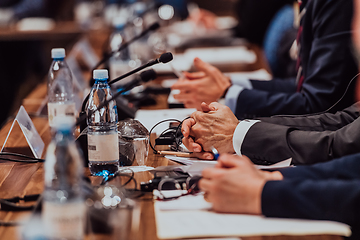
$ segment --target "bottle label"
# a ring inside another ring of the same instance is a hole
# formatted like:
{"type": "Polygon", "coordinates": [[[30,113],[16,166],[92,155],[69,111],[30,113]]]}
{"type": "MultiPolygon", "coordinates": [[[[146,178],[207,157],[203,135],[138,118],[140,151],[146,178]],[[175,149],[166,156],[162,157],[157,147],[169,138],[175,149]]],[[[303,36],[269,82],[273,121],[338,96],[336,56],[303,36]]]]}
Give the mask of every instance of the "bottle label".
{"type": "Polygon", "coordinates": [[[116,132],[112,134],[102,135],[98,134],[92,135],[94,134],[88,134],[88,155],[89,161],[114,161],[119,160],[119,152],[118,135],[116,132]]]}
{"type": "Polygon", "coordinates": [[[85,205],[81,202],[76,202],[63,204],[43,201],[42,217],[47,237],[55,237],[59,239],[83,239],[84,232],[85,228],[85,205]]]}
{"type": "Polygon", "coordinates": [[[48,106],[48,115],[49,123],[50,127],[54,127],[56,124],[63,122],[67,122],[65,123],[73,122],[75,125],[76,120],[75,113],[75,103],[51,103],[49,102],[47,106],[48,106]]]}

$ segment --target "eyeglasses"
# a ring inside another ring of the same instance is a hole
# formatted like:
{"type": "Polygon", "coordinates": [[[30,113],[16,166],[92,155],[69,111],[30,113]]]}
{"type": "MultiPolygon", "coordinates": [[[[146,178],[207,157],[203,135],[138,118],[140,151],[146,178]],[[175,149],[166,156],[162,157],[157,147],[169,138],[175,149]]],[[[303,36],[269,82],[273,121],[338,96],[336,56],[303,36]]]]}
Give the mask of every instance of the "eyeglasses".
{"type": "Polygon", "coordinates": [[[164,201],[169,200],[175,199],[183,196],[196,194],[200,191],[198,187],[198,182],[201,178],[201,176],[195,176],[193,177],[189,177],[185,179],[185,181],[178,179],[168,177],[164,177],[160,182],[158,186],[158,189],[153,191],[153,194],[155,199],[164,201]]]}

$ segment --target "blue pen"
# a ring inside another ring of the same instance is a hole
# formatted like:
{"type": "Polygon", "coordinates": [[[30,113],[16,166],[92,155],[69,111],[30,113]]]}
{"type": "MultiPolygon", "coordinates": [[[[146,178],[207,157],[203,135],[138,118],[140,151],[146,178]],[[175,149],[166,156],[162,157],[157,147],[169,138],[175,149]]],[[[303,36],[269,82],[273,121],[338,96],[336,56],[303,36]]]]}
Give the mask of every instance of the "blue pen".
{"type": "Polygon", "coordinates": [[[219,153],[216,148],[212,147],[211,146],[211,150],[214,156],[214,159],[217,160],[218,160],[220,154],[219,153]]]}

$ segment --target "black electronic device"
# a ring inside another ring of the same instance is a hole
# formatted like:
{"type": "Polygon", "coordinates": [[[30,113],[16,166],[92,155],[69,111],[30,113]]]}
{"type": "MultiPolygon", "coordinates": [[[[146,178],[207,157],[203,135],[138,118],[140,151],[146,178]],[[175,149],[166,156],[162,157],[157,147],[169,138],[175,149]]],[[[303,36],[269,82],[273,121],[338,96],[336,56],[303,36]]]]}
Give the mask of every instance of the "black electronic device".
{"type": "Polygon", "coordinates": [[[157,176],[155,177],[151,180],[147,182],[143,182],[140,184],[141,188],[141,191],[146,192],[151,192],[155,189],[158,189],[160,183],[162,184],[160,190],[175,190],[177,189],[175,185],[175,184],[179,184],[182,190],[189,190],[190,188],[195,191],[199,191],[198,184],[198,182],[201,178],[201,176],[194,176],[192,177],[187,173],[173,171],[173,173],[169,175],[170,174],[168,174],[164,176],[157,176]]]}

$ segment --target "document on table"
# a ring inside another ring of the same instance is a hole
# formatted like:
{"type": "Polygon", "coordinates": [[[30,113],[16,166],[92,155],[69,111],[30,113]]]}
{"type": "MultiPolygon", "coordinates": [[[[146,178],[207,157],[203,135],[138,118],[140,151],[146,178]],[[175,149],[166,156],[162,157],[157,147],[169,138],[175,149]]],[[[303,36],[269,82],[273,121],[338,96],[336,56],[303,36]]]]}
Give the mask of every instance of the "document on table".
{"type": "MultiPolygon", "coordinates": [[[[168,119],[176,119],[181,121],[190,116],[190,114],[197,110],[193,108],[188,108],[190,109],[174,109],[152,110],[138,110],[136,113],[135,119],[140,121],[149,131],[154,125],[163,120],[168,119]]],[[[161,123],[158,127],[157,126],[154,132],[159,133],[159,134],[168,128],[169,128],[169,123],[171,122],[161,123]]]]}
{"type": "Polygon", "coordinates": [[[192,60],[196,57],[198,57],[204,61],[209,63],[213,65],[222,64],[232,64],[245,63],[250,64],[256,62],[256,54],[244,46],[231,46],[227,47],[223,47],[203,48],[190,48],[183,53],[188,59],[192,60]]]}
{"type": "Polygon", "coordinates": [[[257,70],[249,72],[229,72],[223,74],[233,79],[242,78],[243,78],[259,80],[270,80],[272,79],[272,75],[267,71],[264,69],[261,69],[257,70]]]}
{"type": "MultiPolygon", "coordinates": [[[[170,155],[166,155],[165,157],[171,160],[188,166],[187,170],[184,168],[191,176],[200,175],[203,169],[215,166],[216,162],[215,160],[208,161],[206,160],[200,160],[196,158],[179,157],[170,155]]],[[[292,159],[290,158],[285,160],[284,160],[272,165],[255,165],[256,168],[261,169],[267,169],[269,170],[274,169],[285,168],[290,166],[292,159]]]]}
{"type": "MultiPolygon", "coordinates": [[[[185,54],[177,54],[173,56],[174,58],[171,63],[176,70],[180,71],[188,71],[192,68],[194,58],[197,57],[208,63],[213,65],[236,64],[251,64],[255,62],[257,58],[255,53],[244,46],[231,46],[227,47],[222,47],[200,48],[190,48],[183,53],[185,54]]],[[[169,73],[174,72],[170,64],[158,64],[153,66],[153,69],[158,73],[169,73]]]]}
{"type": "Polygon", "coordinates": [[[291,219],[269,218],[262,216],[239,214],[224,214],[216,213],[209,209],[209,204],[204,200],[202,194],[195,196],[186,196],[170,201],[156,201],[154,205],[157,228],[157,235],[159,239],[197,238],[202,237],[256,236],[273,235],[316,235],[325,234],[345,236],[351,236],[351,231],[348,225],[341,223],[329,221],[306,220],[296,219],[291,219]],[[198,208],[193,207],[191,202],[198,208]]]}

